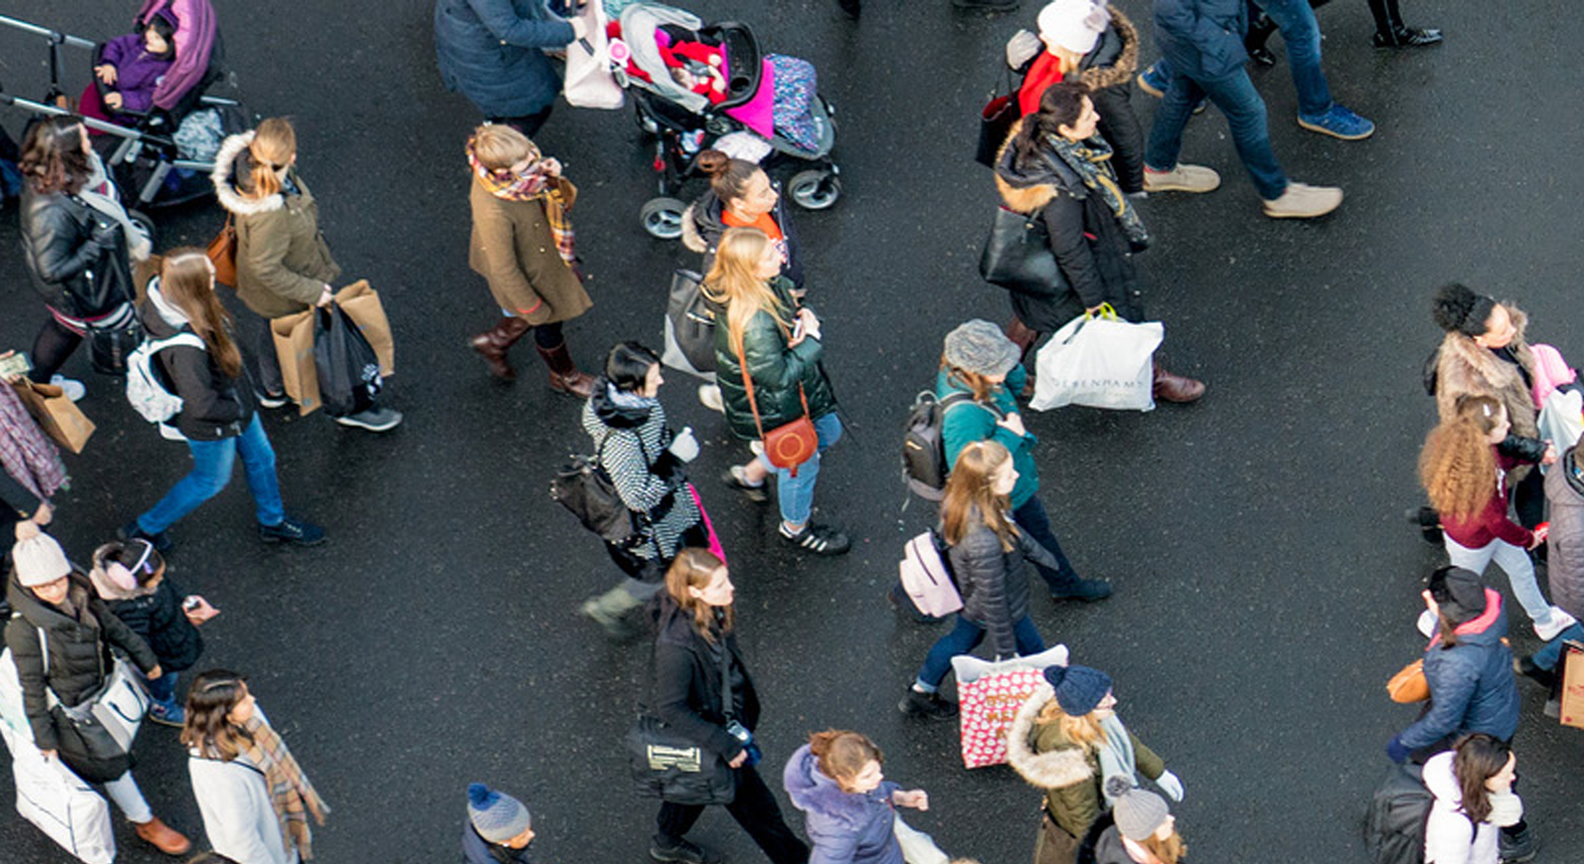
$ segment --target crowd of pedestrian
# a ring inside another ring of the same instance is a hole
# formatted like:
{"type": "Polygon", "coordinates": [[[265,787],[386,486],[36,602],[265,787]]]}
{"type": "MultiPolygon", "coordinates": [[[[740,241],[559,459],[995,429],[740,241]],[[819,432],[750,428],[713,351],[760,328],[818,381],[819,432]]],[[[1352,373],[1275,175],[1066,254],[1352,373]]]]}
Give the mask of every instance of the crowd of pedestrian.
{"type": "MultiPolygon", "coordinates": [[[[21,375],[77,400],[86,386],[59,373],[79,345],[136,325],[155,388],[174,401],[158,432],[187,443],[192,470],[97,549],[82,573],[48,531],[65,472],[57,452],[7,388],[0,388],[0,519],[9,537],[6,638],[28,745],[104,790],[141,838],[168,855],[186,855],[194,843],[155,817],[132,775],[130,754],[87,732],[93,707],[123,679],[148,695],[148,722],[179,728],[212,862],[288,864],[313,857],[311,827],[330,811],[238,672],[200,668],[204,628],[220,611],[171,580],[167,564],[181,553],[169,530],[226,486],[241,459],[262,541],[309,547],[325,542],[324,529],[286,512],[263,414],[300,399],[284,379],[275,321],[335,304],[341,275],[302,174],[293,124],[276,116],[222,142],[211,179],[234,236],[234,275],[208,249],[158,249],[128,212],[82,120],[68,115],[32,123],[21,148],[23,261],[48,312],[21,375]],[[223,275],[246,311],[233,317],[215,293],[223,275]]],[[[1055,535],[1063,513],[1041,500],[1036,438],[1019,408],[1035,387],[1028,359],[1048,334],[1094,315],[1144,322],[1144,279],[1134,257],[1152,244],[1141,203],[1152,193],[1214,191],[1222,180],[1212,169],[1179,161],[1184,128],[1207,101],[1221,111],[1268,217],[1317,218],[1340,207],[1342,190],[1291,181],[1271,150],[1265,104],[1245,69],[1249,58],[1270,66],[1269,35],[1283,33],[1304,128],[1349,141],[1369,137],[1375,125],[1332,99],[1321,63],[1318,3],[1307,0],[1154,0],[1152,34],[1161,59],[1144,67],[1141,27],[1102,0],[1053,0],[1007,45],[1018,112],[992,162],[1002,208],[1041,223],[1059,281],[1048,293],[1013,292],[1007,326],[971,319],[944,335],[935,385],[943,479],[935,537],[962,604],[897,704],[909,718],[953,718],[960,708],[942,689],[954,661],[984,644],[999,659],[1044,653],[1034,597],[1095,603],[1113,594],[1109,580],[1081,577],[1055,535]],[[1132,103],[1133,87],[1162,99],[1147,127],[1132,103]]],[[[552,390],[580,400],[592,467],[633,529],[625,538],[600,537],[619,581],[581,607],[614,640],[645,639],[653,650],[640,702],[683,751],[719,767],[725,794],[662,794],[648,853],[655,861],[713,864],[723,857],[687,837],[707,806],[721,803],[774,864],[942,864],[948,857],[899,814],[929,808],[929,794],[886,780],[882,748],[858,730],[814,731],[781,768],[781,786],[803,818],[807,843],[790,827],[761,771],[760,698],[738,635],[731,568],[689,471],[701,448],[691,428],[672,430],[659,395],[666,378],[660,353],[636,340],[614,344],[597,366],[578,367],[561,325],[590,311],[571,216],[579,189],[531,139],[548,120],[560,83],[546,52],[589,37],[588,15],[535,0],[437,0],[434,21],[440,76],[485,118],[464,144],[472,223],[468,264],[489,284],[493,325],[466,342],[497,380],[515,380],[509,350],[531,330],[552,390]]],[[[1428,862],[1528,861],[1537,845],[1515,790],[1520,675],[1555,690],[1566,641],[1584,636],[1584,471],[1572,442],[1541,439],[1546,396],[1575,386],[1540,368],[1520,310],[1458,284],[1436,292],[1433,319],[1447,334],[1426,375],[1440,415],[1418,462],[1430,505],[1418,519],[1450,558],[1424,582],[1424,711],[1385,747],[1393,763],[1414,763],[1428,803],[1419,843],[1428,862]],[[1543,647],[1515,663],[1501,594],[1484,581],[1489,564],[1500,566],[1543,647]],[[1552,604],[1540,587],[1533,558],[1549,549],[1552,604]]],[[[800,554],[841,556],[854,540],[834,523],[814,518],[823,456],[844,434],[818,313],[818,252],[800,247],[779,186],[757,161],[705,148],[695,162],[710,187],[681,214],[683,244],[700,256],[699,297],[712,316],[714,376],[698,393],[745,451],[715,486],[754,506],[778,503],[777,537],[800,554]]],[[[1044,665],[1040,684],[1006,728],[1007,762],[1044,795],[1033,854],[1038,864],[1181,864],[1187,851],[1167,801],[1183,800],[1184,783],[1119,720],[1112,677],[1080,663],[1044,665]]],[[[95,73],[102,111],[190,105],[219,41],[210,0],[147,0],[130,35],[110,42],[95,73]]],[[[535,832],[525,803],[477,782],[468,787],[460,853],[468,864],[528,862],[535,832]]],[[[1404,26],[1394,2],[1371,0],[1380,48],[1435,44],[1439,31],[1404,26]]],[[[1147,380],[1154,400],[1192,404],[1207,392],[1204,382],[1172,373],[1153,354],[1147,380]]],[[[331,414],[340,425],[385,433],[403,420],[370,391],[357,409],[331,414]]],[[[1018,0],[953,0],[961,8],[1013,10],[1018,0]]]]}

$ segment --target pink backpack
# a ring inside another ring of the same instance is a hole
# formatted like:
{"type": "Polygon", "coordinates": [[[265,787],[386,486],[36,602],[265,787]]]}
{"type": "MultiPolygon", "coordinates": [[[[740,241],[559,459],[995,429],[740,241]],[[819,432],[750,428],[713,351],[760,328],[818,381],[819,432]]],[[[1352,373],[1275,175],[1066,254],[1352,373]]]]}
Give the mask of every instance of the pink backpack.
{"type": "Polygon", "coordinates": [[[936,544],[933,533],[926,531],[908,541],[904,548],[904,557],[899,564],[900,581],[904,590],[920,612],[933,617],[941,617],[962,609],[963,604],[958,590],[936,544]]]}

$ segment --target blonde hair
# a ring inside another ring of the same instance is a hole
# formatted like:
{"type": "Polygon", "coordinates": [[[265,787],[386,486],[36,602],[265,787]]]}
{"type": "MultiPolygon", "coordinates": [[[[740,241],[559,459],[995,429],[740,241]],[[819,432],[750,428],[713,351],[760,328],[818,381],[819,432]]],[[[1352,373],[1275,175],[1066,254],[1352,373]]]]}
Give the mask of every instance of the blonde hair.
{"type": "Polygon", "coordinates": [[[1501,421],[1505,407],[1495,399],[1487,396],[1465,395],[1456,400],[1453,417],[1439,425],[1429,433],[1419,460],[1420,479],[1430,498],[1431,505],[1442,518],[1464,521],[1474,518],[1487,507],[1496,491],[1494,487],[1497,462],[1488,437],[1501,421]]]}
{"type": "Polygon", "coordinates": [[[528,137],[514,127],[505,124],[487,123],[476,129],[473,138],[473,151],[480,164],[490,171],[504,172],[525,158],[537,158],[539,150],[528,137]]]}
{"type": "MultiPolygon", "coordinates": [[[[691,615],[694,630],[709,643],[714,644],[716,637],[712,624],[716,608],[690,593],[689,588],[704,589],[711,581],[716,571],[726,566],[722,560],[707,549],[699,548],[685,548],[680,550],[667,571],[665,578],[665,588],[680,609],[691,615]]],[[[733,629],[734,619],[732,607],[727,605],[723,611],[720,633],[728,633],[733,629]]]]}
{"type": "Polygon", "coordinates": [[[1005,446],[994,440],[972,442],[961,450],[948,478],[941,505],[943,535],[948,545],[954,546],[961,542],[968,532],[970,515],[976,507],[984,525],[996,533],[1005,552],[1012,551],[1018,530],[1005,514],[1011,508],[1007,496],[998,494],[994,491],[995,475],[1012,457],[1005,446]]]}
{"type": "Polygon", "coordinates": [[[1044,726],[1055,722],[1066,739],[1086,749],[1094,750],[1104,737],[1104,731],[1099,721],[1093,713],[1077,716],[1067,714],[1053,697],[1042,709],[1036,721],[1044,726]]]}
{"type": "MultiPolygon", "coordinates": [[[[718,245],[714,261],[702,287],[709,300],[725,305],[728,336],[736,352],[742,353],[744,333],[749,322],[759,311],[768,314],[785,331],[791,328],[786,316],[788,312],[766,282],[757,275],[757,267],[770,245],[769,237],[758,228],[736,227],[725,231],[718,245]]],[[[744,368],[742,372],[746,378],[748,371],[744,368]]]]}
{"type": "Polygon", "coordinates": [[[214,269],[205,251],[192,247],[181,247],[166,254],[162,262],[159,286],[161,297],[185,313],[195,333],[203,340],[207,351],[225,375],[234,379],[242,374],[241,354],[228,330],[232,321],[214,293],[214,269]]]}
{"type": "Polygon", "coordinates": [[[275,195],[281,191],[281,182],[276,172],[287,167],[296,153],[297,144],[294,127],[286,118],[273,117],[263,120],[256,129],[253,140],[249,146],[249,152],[253,162],[251,171],[252,193],[248,197],[259,199],[275,195]]]}

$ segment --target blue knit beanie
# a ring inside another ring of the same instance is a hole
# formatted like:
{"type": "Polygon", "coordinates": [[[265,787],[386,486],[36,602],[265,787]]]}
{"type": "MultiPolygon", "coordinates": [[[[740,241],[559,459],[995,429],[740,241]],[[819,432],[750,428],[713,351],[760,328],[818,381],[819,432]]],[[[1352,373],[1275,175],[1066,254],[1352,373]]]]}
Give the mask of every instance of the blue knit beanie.
{"type": "Polygon", "coordinates": [[[491,843],[502,844],[520,835],[529,828],[531,823],[529,811],[523,803],[508,795],[493,790],[481,783],[473,783],[468,786],[468,806],[470,821],[480,837],[491,843]]]}
{"type": "Polygon", "coordinates": [[[1083,716],[1092,712],[1112,689],[1112,679],[1105,673],[1089,667],[1074,665],[1065,667],[1055,665],[1045,668],[1043,675],[1054,689],[1056,699],[1062,710],[1070,716],[1083,716]]]}

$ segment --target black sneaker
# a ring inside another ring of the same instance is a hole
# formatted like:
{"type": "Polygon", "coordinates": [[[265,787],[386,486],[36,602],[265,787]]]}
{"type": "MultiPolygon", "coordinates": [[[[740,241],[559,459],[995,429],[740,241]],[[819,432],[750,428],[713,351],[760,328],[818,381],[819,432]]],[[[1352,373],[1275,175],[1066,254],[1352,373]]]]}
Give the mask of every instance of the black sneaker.
{"type": "Polygon", "coordinates": [[[958,715],[958,705],[944,699],[937,693],[923,693],[910,686],[906,695],[898,704],[899,711],[907,716],[928,719],[949,719],[958,715]]]}
{"type": "Polygon", "coordinates": [[[1535,664],[1531,654],[1516,661],[1517,672],[1546,688],[1549,692],[1556,684],[1557,678],[1555,671],[1541,668],[1535,664]]]}
{"type": "Polygon", "coordinates": [[[273,409],[282,407],[288,403],[289,399],[283,394],[271,394],[261,391],[255,391],[255,398],[260,407],[268,409],[273,409]]]}
{"type": "Polygon", "coordinates": [[[1053,601],[1072,600],[1078,600],[1084,602],[1093,602],[1105,599],[1112,595],[1113,591],[1110,581],[1103,579],[1080,579],[1075,580],[1065,591],[1051,593],[1053,601]]]}
{"type": "Polygon", "coordinates": [[[165,557],[172,549],[174,545],[165,532],[151,534],[143,531],[139,526],[136,520],[118,529],[117,538],[126,541],[137,539],[144,540],[152,544],[155,550],[165,557]]]}
{"type": "Polygon", "coordinates": [[[1533,829],[1526,824],[1517,835],[1509,835],[1505,830],[1499,834],[1499,853],[1501,864],[1523,864],[1536,858],[1540,845],[1533,829]]]}
{"type": "Polygon", "coordinates": [[[320,545],[325,541],[325,531],[312,523],[287,517],[279,524],[273,526],[259,525],[260,539],[267,544],[285,544],[308,547],[320,545]]]}
{"type": "Polygon", "coordinates": [[[367,430],[373,432],[384,432],[399,426],[404,416],[399,412],[386,407],[375,406],[363,411],[348,415],[334,416],[333,420],[340,425],[367,430]]]}
{"type": "Polygon", "coordinates": [[[674,845],[662,845],[658,842],[652,842],[649,853],[652,859],[659,862],[677,862],[677,864],[724,864],[725,857],[717,851],[681,839],[674,845]]]}
{"type": "Polygon", "coordinates": [[[790,534],[783,523],[778,532],[783,541],[801,550],[823,555],[838,555],[846,553],[850,548],[851,542],[847,535],[831,527],[809,523],[797,534],[790,534]]]}
{"type": "Polygon", "coordinates": [[[758,486],[748,484],[743,477],[741,466],[733,466],[722,473],[721,478],[724,485],[742,492],[750,500],[755,503],[761,504],[769,502],[768,481],[761,482],[758,486]]]}

